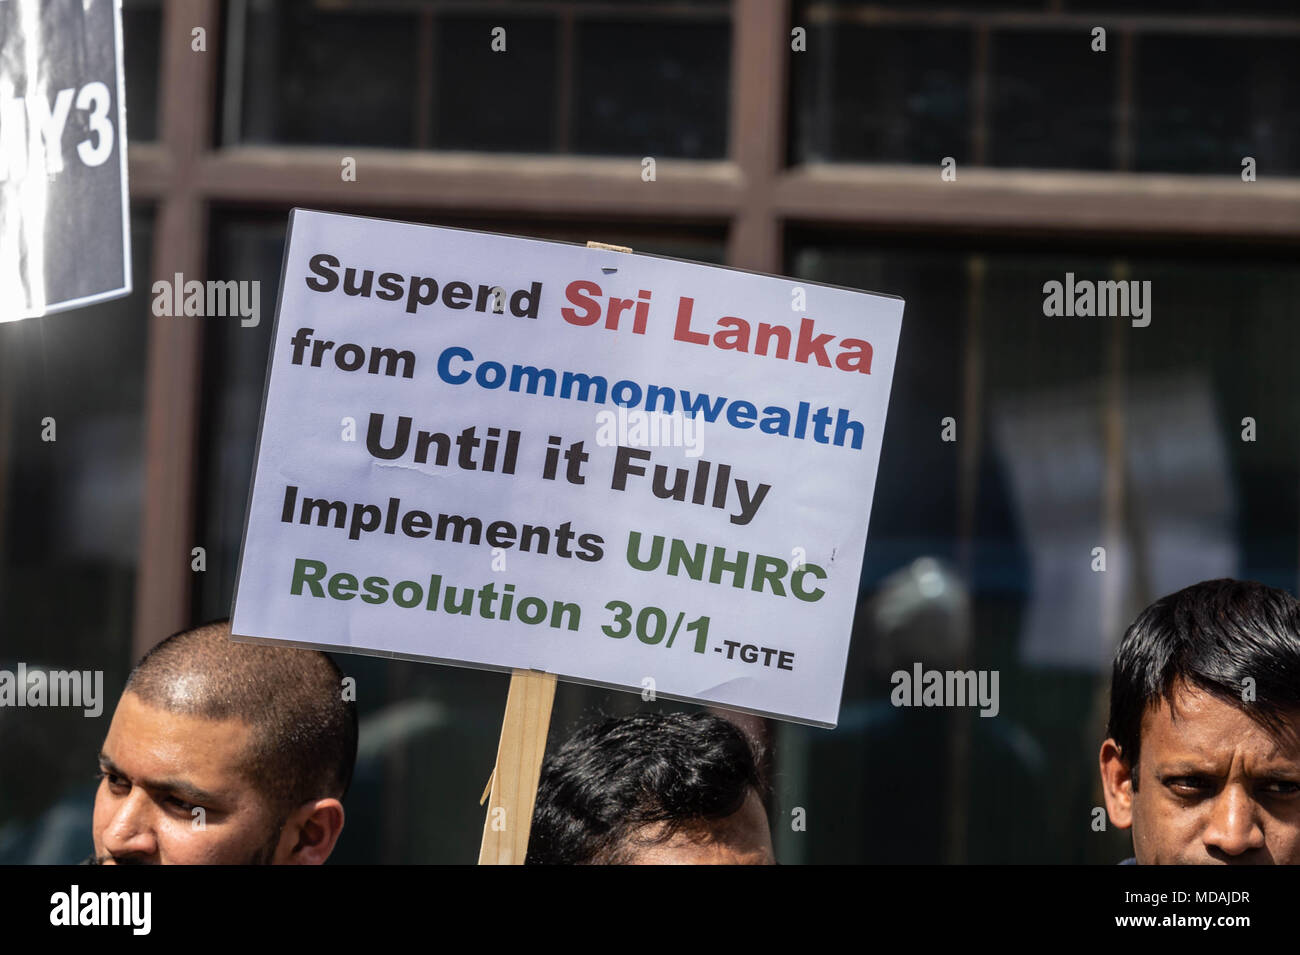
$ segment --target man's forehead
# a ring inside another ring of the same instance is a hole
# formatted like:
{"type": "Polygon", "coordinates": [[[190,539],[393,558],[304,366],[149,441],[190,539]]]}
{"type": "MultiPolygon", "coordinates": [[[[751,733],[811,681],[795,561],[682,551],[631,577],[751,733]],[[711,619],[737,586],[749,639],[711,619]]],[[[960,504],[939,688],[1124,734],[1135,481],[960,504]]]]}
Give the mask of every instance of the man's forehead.
{"type": "Polygon", "coordinates": [[[760,864],[769,860],[769,855],[763,846],[750,843],[734,844],[724,840],[696,841],[680,835],[663,844],[648,846],[634,854],[635,861],[645,864],[760,864]]]}
{"type": "Polygon", "coordinates": [[[730,816],[719,819],[697,820],[682,827],[666,840],[660,841],[661,825],[648,826],[631,837],[634,854],[641,862],[652,864],[675,861],[692,861],[700,863],[759,863],[771,858],[770,834],[766,812],[758,795],[751,790],[740,808],[730,816]]]}
{"type": "Polygon", "coordinates": [[[122,771],[160,778],[184,776],[207,790],[232,791],[245,787],[247,755],[251,749],[252,729],[248,724],[235,720],[215,720],[151,705],[129,691],[123,695],[114,714],[103,749],[105,756],[122,771]]]}
{"type": "Polygon", "coordinates": [[[1189,754],[1213,758],[1230,751],[1247,750],[1256,758],[1300,761],[1300,710],[1287,715],[1288,730],[1280,733],[1269,729],[1248,712],[1249,702],[1235,705],[1201,688],[1184,684],[1175,688],[1172,703],[1163,697],[1144,711],[1141,728],[1143,750],[1153,746],[1171,746],[1189,754]]]}

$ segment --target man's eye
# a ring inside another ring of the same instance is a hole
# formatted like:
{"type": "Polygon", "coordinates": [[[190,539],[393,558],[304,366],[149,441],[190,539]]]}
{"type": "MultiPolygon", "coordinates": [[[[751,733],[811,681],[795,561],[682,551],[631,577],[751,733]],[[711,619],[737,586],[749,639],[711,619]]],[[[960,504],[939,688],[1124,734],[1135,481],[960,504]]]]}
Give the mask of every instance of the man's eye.
{"type": "Polygon", "coordinates": [[[1290,796],[1300,792],[1300,783],[1289,780],[1273,780],[1265,784],[1264,789],[1268,794],[1276,796],[1290,796]]]}
{"type": "Polygon", "coordinates": [[[192,812],[195,806],[176,797],[167,797],[166,802],[170,805],[188,814],[192,812]]]}
{"type": "Polygon", "coordinates": [[[1208,781],[1199,777],[1173,777],[1165,780],[1166,785],[1176,793],[1183,795],[1196,795],[1207,791],[1210,787],[1208,781]]]}
{"type": "Polygon", "coordinates": [[[110,788],[114,790],[130,788],[126,780],[112,773],[103,770],[99,770],[96,775],[99,780],[106,780],[110,788]]]}

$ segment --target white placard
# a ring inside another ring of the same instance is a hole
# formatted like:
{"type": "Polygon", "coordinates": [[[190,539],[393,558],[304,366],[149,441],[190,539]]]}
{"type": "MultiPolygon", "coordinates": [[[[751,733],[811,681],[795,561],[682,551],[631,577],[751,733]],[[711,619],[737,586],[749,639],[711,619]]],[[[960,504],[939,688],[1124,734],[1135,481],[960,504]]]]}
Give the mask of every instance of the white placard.
{"type": "Polygon", "coordinates": [[[903,307],[899,298],[639,254],[296,209],[291,215],[254,476],[237,584],[233,629],[241,637],[494,668],[533,668],[575,680],[830,726],[837,718],[903,307]]]}
{"type": "Polygon", "coordinates": [[[6,0],[0,3],[0,322],[44,315],[125,296],[131,292],[131,260],[121,0],[6,0]]]}

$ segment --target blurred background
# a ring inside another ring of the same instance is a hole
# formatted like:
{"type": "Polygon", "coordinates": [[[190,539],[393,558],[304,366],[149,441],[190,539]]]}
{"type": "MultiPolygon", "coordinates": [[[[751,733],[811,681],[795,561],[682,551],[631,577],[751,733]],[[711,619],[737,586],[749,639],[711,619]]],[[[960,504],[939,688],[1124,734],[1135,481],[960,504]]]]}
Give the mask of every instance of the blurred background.
{"type": "MultiPolygon", "coordinates": [[[[580,242],[593,239],[651,252],[895,294],[907,300],[839,728],[747,720],[767,745],[776,854],[782,863],[1115,862],[1129,854],[1124,833],[1092,829],[1112,646],[1134,614],[1157,596],[1210,576],[1245,576],[1296,592],[1300,565],[1300,11],[1292,0],[1017,0],[978,2],[280,0],[124,0],[135,294],[115,303],[0,326],[0,665],[104,670],[106,711],[0,709],[0,862],[75,862],[88,855],[96,754],[130,664],[154,642],[182,627],[230,613],[288,209],[301,206],[580,242]],[[998,669],[1001,714],[891,707],[889,673],[919,660],[930,668],[998,669]],[[152,318],[150,284],[174,275],[262,281],[262,320],[152,318]],[[1044,317],[1042,284],[1065,276],[1152,282],[1152,320],[1044,317]],[[57,419],[58,441],[39,440],[44,416],[57,419]],[[206,548],[207,571],[191,571],[193,546],[206,548]],[[356,159],[356,182],[341,181],[342,157],[356,159]],[[506,52],[490,49],[493,27],[506,29],[506,52]],[[656,181],[641,180],[642,158],[656,158],[656,181]],[[1106,28],[1106,51],[1092,50],[1095,26],[1106,28]],[[1242,181],[1244,158],[1254,158],[1257,181],[1242,181]]],[[[335,862],[474,862],[508,680],[505,674],[350,656],[339,661],[357,680],[363,724],[358,772],[335,862]]],[[[686,707],[561,683],[550,735],[554,743],[595,714],[686,707]]]]}

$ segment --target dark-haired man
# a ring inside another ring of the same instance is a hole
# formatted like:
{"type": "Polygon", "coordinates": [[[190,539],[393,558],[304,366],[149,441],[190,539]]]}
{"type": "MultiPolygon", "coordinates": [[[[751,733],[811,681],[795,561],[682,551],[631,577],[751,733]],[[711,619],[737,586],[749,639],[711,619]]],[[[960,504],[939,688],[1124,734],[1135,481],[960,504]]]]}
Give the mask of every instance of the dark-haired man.
{"type": "Polygon", "coordinates": [[[773,864],[774,856],[755,755],[745,734],[718,715],[702,714],[642,714],[609,720],[581,729],[544,763],[527,856],[527,864],[773,864]]]}
{"type": "Polygon", "coordinates": [[[118,704],[99,758],[101,781],[95,800],[93,822],[94,858],[98,863],[322,864],[330,854],[344,825],[342,801],[351,779],[358,744],[355,704],[344,699],[341,671],[321,652],[232,642],[227,621],[175,634],[152,649],[132,672],[118,704]]]}
{"type": "Polygon", "coordinates": [[[1213,580],[1194,585],[1157,601],[1141,613],[1120,642],[1113,668],[1108,737],[1100,749],[1100,767],[1108,814],[1114,826],[1131,829],[1137,864],[1199,863],[1300,864],[1300,604],[1290,594],[1252,582],[1213,580]]]}

